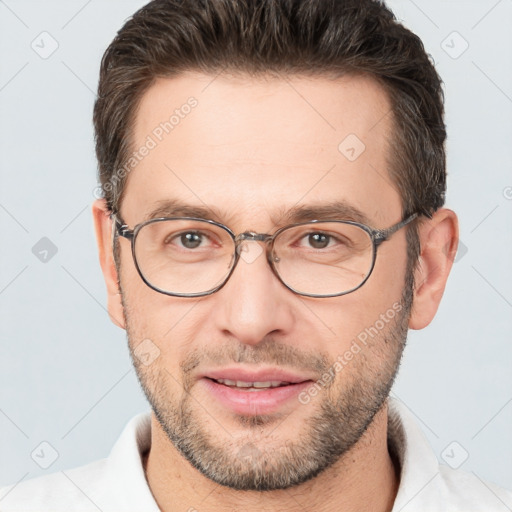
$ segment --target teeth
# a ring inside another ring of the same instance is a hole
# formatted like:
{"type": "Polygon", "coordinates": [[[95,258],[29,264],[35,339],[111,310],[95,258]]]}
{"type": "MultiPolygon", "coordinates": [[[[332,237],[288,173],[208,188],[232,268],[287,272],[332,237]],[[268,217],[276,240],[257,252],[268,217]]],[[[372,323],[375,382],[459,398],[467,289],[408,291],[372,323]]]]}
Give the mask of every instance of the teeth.
{"type": "Polygon", "coordinates": [[[228,386],[242,388],[273,388],[278,387],[282,385],[289,385],[289,382],[279,381],[250,382],[240,381],[235,381],[227,379],[215,379],[217,382],[228,386]]]}
{"type": "Polygon", "coordinates": [[[256,388],[262,388],[277,387],[284,383],[280,381],[268,381],[266,382],[254,382],[253,381],[252,386],[256,388]]]}

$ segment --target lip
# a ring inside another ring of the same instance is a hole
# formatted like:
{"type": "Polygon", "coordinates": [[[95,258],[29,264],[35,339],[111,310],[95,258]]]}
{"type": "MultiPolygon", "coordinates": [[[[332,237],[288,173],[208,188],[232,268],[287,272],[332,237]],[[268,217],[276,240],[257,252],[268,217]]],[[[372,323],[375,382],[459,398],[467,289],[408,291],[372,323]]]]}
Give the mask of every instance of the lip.
{"type": "Polygon", "coordinates": [[[278,412],[294,401],[297,407],[300,403],[297,397],[302,391],[311,386],[314,380],[310,375],[302,375],[282,369],[271,368],[252,370],[241,368],[225,368],[208,371],[200,377],[198,383],[206,393],[225,408],[236,414],[243,415],[267,415],[278,412]],[[217,382],[213,379],[224,379],[236,381],[255,382],[277,381],[288,382],[288,385],[272,388],[261,388],[257,390],[253,388],[241,388],[231,387],[217,382]]]}
{"type": "Polygon", "coordinates": [[[288,382],[294,384],[314,380],[314,376],[306,374],[300,374],[280,368],[261,368],[253,370],[239,367],[228,367],[226,368],[209,370],[202,373],[201,378],[217,379],[226,379],[235,381],[256,382],[277,381],[288,382]]]}

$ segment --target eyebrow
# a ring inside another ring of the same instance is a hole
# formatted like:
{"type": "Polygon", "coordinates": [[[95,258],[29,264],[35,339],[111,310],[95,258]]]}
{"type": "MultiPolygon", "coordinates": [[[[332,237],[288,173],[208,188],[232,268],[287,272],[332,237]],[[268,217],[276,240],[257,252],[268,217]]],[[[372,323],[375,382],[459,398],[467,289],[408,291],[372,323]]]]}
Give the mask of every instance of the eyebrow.
{"type": "MultiPolygon", "coordinates": [[[[276,215],[271,215],[272,222],[277,226],[317,220],[346,220],[369,225],[370,221],[366,214],[353,205],[344,200],[318,204],[297,205],[289,209],[281,208],[276,215]]],[[[165,199],[157,202],[144,216],[145,221],[157,218],[174,217],[192,217],[216,221],[229,225],[237,216],[233,214],[227,214],[210,205],[196,205],[188,204],[176,199],[165,199]]]]}
{"type": "Polygon", "coordinates": [[[366,214],[353,205],[345,201],[335,201],[325,204],[318,204],[298,205],[286,211],[283,210],[279,218],[279,223],[285,223],[290,224],[310,221],[313,220],[346,220],[370,225],[370,221],[366,214]]]}
{"type": "Polygon", "coordinates": [[[202,219],[217,220],[221,217],[220,213],[213,207],[205,205],[193,205],[185,203],[175,199],[165,199],[157,202],[151,210],[146,213],[143,220],[149,220],[157,218],[170,217],[194,217],[202,219]]]}

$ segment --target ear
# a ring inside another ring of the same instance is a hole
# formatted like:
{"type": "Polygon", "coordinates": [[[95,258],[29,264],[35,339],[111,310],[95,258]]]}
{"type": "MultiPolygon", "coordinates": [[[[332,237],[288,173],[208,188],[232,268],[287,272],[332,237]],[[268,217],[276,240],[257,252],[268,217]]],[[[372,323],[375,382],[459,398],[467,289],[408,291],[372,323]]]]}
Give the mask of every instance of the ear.
{"type": "Polygon", "coordinates": [[[109,315],[113,323],[125,330],[125,321],[119,286],[119,280],[117,271],[114,260],[112,238],[112,223],[105,199],[98,199],[93,203],[92,210],[95,228],[99,257],[100,263],[107,289],[109,315]]]}
{"type": "Polygon", "coordinates": [[[412,329],[421,329],[427,326],[435,316],[445,288],[446,282],[456,255],[458,243],[458,222],[456,214],[451,210],[443,208],[434,213],[433,218],[421,223],[418,229],[421,249],[418,264],[414,274],[415,284],[413,305],[408,326],[412,329]]]}

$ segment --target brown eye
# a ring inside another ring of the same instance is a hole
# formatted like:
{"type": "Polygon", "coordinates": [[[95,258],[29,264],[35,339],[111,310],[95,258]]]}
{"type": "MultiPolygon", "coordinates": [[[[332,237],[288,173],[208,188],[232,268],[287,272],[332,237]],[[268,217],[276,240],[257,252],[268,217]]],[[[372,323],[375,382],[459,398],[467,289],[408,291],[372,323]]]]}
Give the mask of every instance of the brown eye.
{"type": "Polygon", "coordinates": [[[315,234],[310,234],[308,237],[308,242],[310,246],[316,249],[321,249],[325,248],[329,245],[331,238],[330,236],[323,233],[313,233],[315,234]]]}
{"type": "Polygon", "coordinates": [[[180,242],[182,246],[188,249],[192,249],[196,248],[200,246],[203,240],[203,235],[196,232],[190,232],[184,233],[180,236],[180,242]]]}

